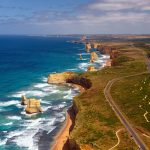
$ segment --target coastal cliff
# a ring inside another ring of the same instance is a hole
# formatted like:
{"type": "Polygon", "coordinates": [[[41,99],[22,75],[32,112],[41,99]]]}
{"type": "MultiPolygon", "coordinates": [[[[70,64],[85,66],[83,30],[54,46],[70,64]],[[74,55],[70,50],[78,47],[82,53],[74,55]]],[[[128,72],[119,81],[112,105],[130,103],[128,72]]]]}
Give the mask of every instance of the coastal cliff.
{"type": "Polygon", "coordinates": [[[69,72],[62,72],[64,73],[60,73],[50,74],[48,77],[47,83],[48,82],[50,84],[61,84],[66,83],[66,80],[71,78],[77,75],[75,74],[77,73],[69,72]]]}

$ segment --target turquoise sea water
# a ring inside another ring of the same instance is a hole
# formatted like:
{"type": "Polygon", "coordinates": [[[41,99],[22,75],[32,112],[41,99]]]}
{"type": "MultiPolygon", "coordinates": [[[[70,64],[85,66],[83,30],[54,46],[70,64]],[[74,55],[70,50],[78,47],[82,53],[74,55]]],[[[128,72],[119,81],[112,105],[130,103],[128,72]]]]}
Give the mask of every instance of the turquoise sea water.
{"type": "MultiPolygon", "coordinates": [[[[74,44],[68,41],[74,40],[74,38],[66,37],[46,37],[24,36],[0,36],[0,150],[44,150],[48,150],[53,141],[53,139],[59,129],[65,120],[65,111],[72,103],[72,97],[78,93],[78,89],[72,89],[68,87],[55,85],[51,85],[47,84],[47,77],[49,73],[52,73],[66,71],[72,71],[79,72],[86,71],[88,65],[92,65],[88,63],[90,59],[90,54],[85,52],[84,45],[82,44],[74,44]],[[28,97],[33,97],[41,100],[42,110],[43,108],[44,112],[40,114],[31,115],[27,115],[24,110],[24,107],[20,105],[21,97],[22,95],[26,95],[28,97]],[[83,60],[79,60],[79,54],[82,54],[83,60]]],[[[108,57],[103,55],[99,54],[99,60],[93,64],[97,67],[102,67],[108,57]]]]}

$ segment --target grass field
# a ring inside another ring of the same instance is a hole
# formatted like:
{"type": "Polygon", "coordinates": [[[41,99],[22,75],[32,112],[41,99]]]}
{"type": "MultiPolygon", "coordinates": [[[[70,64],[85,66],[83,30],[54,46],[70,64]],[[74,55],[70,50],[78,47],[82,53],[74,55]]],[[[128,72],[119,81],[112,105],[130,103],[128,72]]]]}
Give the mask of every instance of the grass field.
{"type": "MultiPolygon", "coordinates": [[[[145,133],[145,134],[150,136],[150,91],[150,74],[143,74],[145,75],[141,75],[124,79],[121,80],[114,84],[114,85],[112,88],[112,95],[115,101],[123,112],[124,112],[129,119],[138,131],[141,131],[141,133],[145,133]],[[144,115],[144,114],[146,114],[145,118],[144,115]]],[[[150,141],[149,143],[149,148],[150,146],[150,141]]]]}
{"type": "MultiPolygon", "coordinates": [[[[145,59],[143,51],[135,47],[130,43],[121,43],[117,42],[115,43],[103,43],[107,45],[112,45],[118,47],[119,55],[119,66],[108,68],[110,67],[106,67],[100,71],[92,72],[87,72],[81,75],[79,75],[87,78],[91,80],[92,84],[92,88],[74,98],[74,101],[77,106],[79,110],[76,119],[75,127],[71,133],[70,138],[75,139],[80,146],[84,149],[84,145],[90,145],[91,149],[98,150],[96,149],[103,150],[107,150],[115,145],[118,141],[115,133],[119,129],[123,128],[123,126],[118,119],[107,102],[106,101],[104,96],[103,91],[107,83],[112,79],[118,77],[137,73],[146,71],[145,59]]],[[[126,131],[120,134],[121,141],[117,149],[124,150],[122,149],[132,150],[132,149],[136,150],[137,148],[133,141],[130,138],[126,131]]]]}

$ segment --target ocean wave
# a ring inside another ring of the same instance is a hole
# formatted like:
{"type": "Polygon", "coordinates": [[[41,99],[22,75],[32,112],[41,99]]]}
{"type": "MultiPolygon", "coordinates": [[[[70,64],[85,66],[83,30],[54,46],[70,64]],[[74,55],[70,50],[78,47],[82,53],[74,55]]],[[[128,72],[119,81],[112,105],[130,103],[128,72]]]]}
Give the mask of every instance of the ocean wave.
{"type": "Polygon", "coordinates": [[[47,82],[47,77],[43,77],[42,80],[43,82],[47,82]]]}
{"type": "Polygon", "coordinates": [[[88,63],[79,63],[78,68],[82,70],[86,71],[88,66],[91,64],[88,63]]]}
{"type": "Polygon", "coordinates": [[[42,109],[44,112],[53,107],[51,106],[42,106],[42,109]]]}
{"type": "Polygon", "coordinates": [[[18,92],[15,94],[11,95],[11,97],[20,98],[23,96],[21,95],[26,95],[28,97],[34,96],[43,97],[47,95],[49,93],[42,92],[44,91],[36,90],[31,90],[27,91],[22,91],[18,92]]]}
{"type": "Polygon", "coordinates": [[[49,86],[49,84],[47,83],[37,83],[39,84],[35,84],[34,87],[37,88],[41,88],[49,86]]]}
{"type": "Polygon", "coordinates": [[[12,101],[0,102],[0,107],[5,107],[13,105],[19,104],[19,101],[15,100],[10,100],[12,101]]]}
{"type": "MultiPolygon", "coordinates": [[[[7,138],[11,139],[14,142],[20,147],[28,148],[30,150],[34,150],[38,149],[38,144],[36,142],[36,138],[37,138],[37,142],[38,141],[38,137],[37,137],[35,137],[40,130],[47,131],[47,135],[48,134],[53,131],[56,127],[54,124],[55,124],[56,120],[56,118],[51,118],[47,119],[43,118],[37,118],[39,119],[31,120],[33,119],[29,120],[27,120],[20,126],[22,126],[22,130],[11,131],[7,136],[7,138]]],[[[38,134],[39,135],[38,136],[41,136],[42,132],[41,134],[38,134]]]]}
{"type": "Polygon", "coordinates": [[[3,125],[8,126],[12,125],[13,123],[14,122],[11,122],[7,123],[3,124],[3,125]]]}
{"type": "Polygon", "coordinates": [[[63,103],[64,104],[60,104],[56,106],[54,106],[50,109],[54,110],[58,110],[63,108],[67,106],[67,105],[63,103]]]}
{"type": "Polygon", "coordinates": [[[76,55],[82,55],[82,56],[86,55],[90,55],[90,53],[86,53],[88,52],[84,53],[80,53],[76,55]]]}
{"type": "Polygon", "coordinates": [[[74,68],[70,69],[66,69],[69,71],[76,71],[77,69],[78,68],[74,68]]]}
{"type": "Polygon", "coordinates": [[[7,118],[11,120],[20,120],[23,119],[19,116],[8,116],[7,118]]]}
{"type": "Polygon", "coordinates": [[[0,140],[0,146],[5,145],[7,141],[7,139],[3,139],[5,140],[0,140]]]}

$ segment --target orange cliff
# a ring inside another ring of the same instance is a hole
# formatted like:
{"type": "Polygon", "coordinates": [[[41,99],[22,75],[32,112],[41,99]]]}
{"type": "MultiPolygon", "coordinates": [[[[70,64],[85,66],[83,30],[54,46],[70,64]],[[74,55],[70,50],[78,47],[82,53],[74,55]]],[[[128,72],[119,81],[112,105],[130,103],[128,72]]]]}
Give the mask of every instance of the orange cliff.
{"type": "Polygon", "coordinates": [[[110,59],[108,61],[107,59],[106,66],[111,67],[112,66],[116,66],[117,65],[116,60],[117,56],[118,58],[118,52],[119,54],[118,50],[114,49],[116,50],[111,50],[110,55],[110,59]]]}
{"type": "Polygon", "coordinates": [[[66,83],[67,79],[69,79],[77,75],[75,74],[77,73],[69,72],[62,72],[64,73],[60,73],[50,74],[48,77],[48,81],[46,81],[50,84],[61,84],[66,83]]]}

